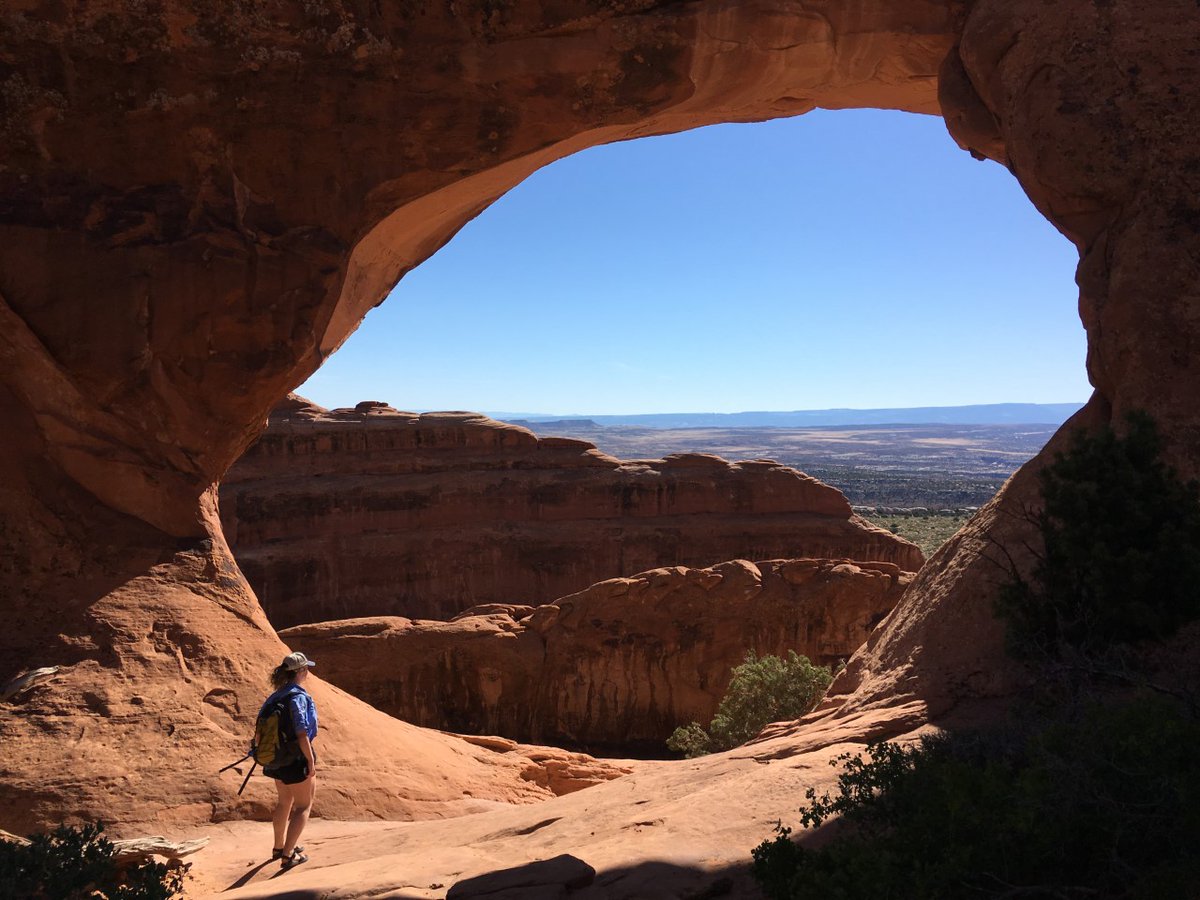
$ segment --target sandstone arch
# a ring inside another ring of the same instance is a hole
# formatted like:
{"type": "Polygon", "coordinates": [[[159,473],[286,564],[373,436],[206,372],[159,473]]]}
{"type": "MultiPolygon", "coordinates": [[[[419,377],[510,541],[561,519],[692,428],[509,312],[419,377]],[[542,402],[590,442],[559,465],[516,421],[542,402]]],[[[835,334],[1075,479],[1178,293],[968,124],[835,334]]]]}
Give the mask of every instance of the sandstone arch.
{"type": "MultiPolygon", "coordinates": [[[[1174,463],[1189,475],[1200,469],[1194,342],[1200,329],[1196,127],[1200,119],[1200,20],[1191,0],[975,0],[971,3],[874,0],[494,3],[247,0],[221,9],[193,0],[103,0],[81,9],[22,0],[0,16],[0,418],[0,592],[8,625],[0,639],[0,682],[28,667],[64,665],[60,675],[3,709],[0,730],[0,822],[13,829],[77,814],[126,821],[157,815],[190,821],[231,814],[226,789],[202,772],[235,749],[262,663],[281,649],[220,537],[213,484],[255,435],[271,405],[312,372],[391,285],[512,184],[549,160],[592,144],[706,124],[797,114],[817,106],[879,106],[942,114],[960,145],[1010,166],[1036,205],[1080,247],[1080,311],[1089,335],[1089,372],[1098,392],[1078,420],[1100,421],[1139,405],[1162,421],[1174,463]]],[[[847,709],[916,697],[938,711],[969,695],[1003,693],[1006,677],[979,588],[990,576],[978,555],[982,531],[1004,525],[996,508],[1030,489],[1026,470],[925,570],[908,601],[843,679],[847,709]]],[[[489,762],[472,757],[437,791],[419,773],[394,790],[395,772],[333,758],[334,812],[413,815],[416,801],[447,805],[465,789],[515,798],[523,790],[511,772],[480,789],[489,762]],[[359,804],[354,783],[374,798],[359,804]]],[[[330,693],[331,720],[346,724],[372,719],[363,706],[330,693]]],[[[390,740],[415,746],[429,740],[375,717],[390,740]]]]}

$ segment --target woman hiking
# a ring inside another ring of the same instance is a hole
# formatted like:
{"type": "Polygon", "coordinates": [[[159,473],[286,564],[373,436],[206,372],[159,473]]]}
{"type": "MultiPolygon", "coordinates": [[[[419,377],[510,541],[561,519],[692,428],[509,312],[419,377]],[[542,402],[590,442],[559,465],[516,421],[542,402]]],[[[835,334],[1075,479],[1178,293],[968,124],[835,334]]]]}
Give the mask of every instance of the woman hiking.
{"type": "Polygon", "coordinates": [[[297,843],[307,823],[315,794],[316,755],[313,746],[318,728],[317,712],[313,700],[303,686],[314,664],[302,652],[292,652],[272,672],[270,678],[274,691],[263,704],[263,709],[277,701],[283,701],[288,709],[300,754],[295,760],[279,768],[264,769],[264,773],[274,779],[278,797],[273,816],[274,841],[272,859],[281,859],[283,871],[307,861],[307,857],[297,843]]]}

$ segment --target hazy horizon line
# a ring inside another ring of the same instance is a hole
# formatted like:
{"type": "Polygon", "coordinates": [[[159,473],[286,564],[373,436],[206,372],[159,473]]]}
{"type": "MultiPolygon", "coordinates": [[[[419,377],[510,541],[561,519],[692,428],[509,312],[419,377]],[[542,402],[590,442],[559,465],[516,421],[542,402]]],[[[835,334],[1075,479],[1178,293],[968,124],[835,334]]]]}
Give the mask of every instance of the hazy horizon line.
{"type": "MultiPolygon", "coordinates": [[[[606,413],[515,411],[479,409],[480,413],[493,417],[531,417],[573,419],[605,417],[659,416],[666,415],[709,416],[733,416],[742,415],[853,412],[862,413],[893,411],[991,409],[1006,407],[1059,407],[1074,406],[1080,408],[1087,403],[1087,399],[1056,402],[1036,402],[1016,401],[970,404],[951,404],[945,405],[929,404],[909,406],[863,407],[827,407],[796,409],[745,409],[727,412],[707,410],[663,410],[655,412],[628,412],[606,413]]],[[[444,410],[417,408],[414,412],[435,412],[444,410]]]]}

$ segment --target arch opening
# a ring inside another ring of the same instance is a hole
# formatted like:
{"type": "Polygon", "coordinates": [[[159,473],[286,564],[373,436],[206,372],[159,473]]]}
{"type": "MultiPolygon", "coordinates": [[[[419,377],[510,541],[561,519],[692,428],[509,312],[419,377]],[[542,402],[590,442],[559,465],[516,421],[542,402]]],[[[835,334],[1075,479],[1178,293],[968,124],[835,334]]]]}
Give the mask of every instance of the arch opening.
{"type": "MultiPolygon", "coordinates": [[[[472,435],[487,429],[456,415],[425,420],[377,407],[361,414],[349,408],[364,397],[403,409],[479,409],[495,417],[710,411],[724,388],[724,411],[905,406],[905,395],[879,395],[917,372],[908,406],[1064,398],[1061,357],[1074,354],[1077,398],[1084,392],[1082,332],[1070,301],[1073,250],[1030,206],[1007,169],[975,161],[952,144],[939,118],[841,111],[595,148],[536,173],[482,214],[404,281],[321,371],[334,370],[328,392],[300,391],[333,414],[286,405],[244,468],[234,467],[222,493],[226,533],[267,614],[289,641],[330,662],[333,681],[387,711],[432,727],[538,742],[562,741],[556,722],[519,721],[479,699],[460,650],[447,651],[449,624],[429,651],[446,655],[436,672],[346,664],[350,619],[385,616],[451,621],[470,609],[546,605],[598,582],[660,567],[829,553],[918,567],[885,543],[853,544],[830,522],[824,537],[794,508],[790,543],[753,480],[737,483],[758,520],[732,528],[733,507],[693,505],[691,528],[669,516],[685,507],[665,502],[656,522],[608,509],[609,470],[596,467],[590,480],[531,441],[519,450],[472,435]],[[698,385],[690,394],[668,395],[655,370],[698,385]],[[526,395],[494,393],[491,407],[479,398],[513,380],[526,395]],[[590,534],[578,519],[605,519],[605,534],[590,534]],[[362,344],[355,387],[353,365],[337,368],[362,344]],[[417,399],[435,384],[442,402],[417,399]],[[774,379],[790,385],[764,401],[774,379]],[[392,457],[419,454],[411,470],[392,457]],[[739,165],[761,177],[729,172],[739,165]]],[[[540,435],[584,439],[620,459],[647,460],[678,452],[717,453],[732,460],[769,457],[833,484],[865,515],[901,508],[877,520],[931,553],[967,516],[942,514],[982,506],[1016,468],[1034,455],[1077,404],[1014,428],[959,416],[970,430],[911,417],[909,428],[757,429],[748,415],[679,432],[520,421],[540,435]],[[940,513],[911,519],[911,507],[940,513]]],[[[406,662],[424,657],[420,635],[381,621],[365,625],[353,646],[387,645],[406,662]]],[[[666,733],[621,746],[607,723],[571,729],[596,741],[573,749],[662,754],[666,733]]],[[[490,683],[508,701],[535,678],[510,659],[515,671],[490,683]]],[[[718,497],[726,487],[710,473],[688,475],[718,497]]],[[[645,489],[629,480],[620,487],[634,496],[645,489]]],[[[664,470],[656,478],[684,491],[664,470]]]]}
{"type": "Polygon", "coordinates": [[[728,125],[598,147],[553,163],[522,182],[402,281],[343,348],[296,390],[329,409],[379,397],[408,410],[473,409],[491,414],[561,416],[845,408],[927,407],[994,403],[1079,401],[1089,390],[1083,370],[1084,336],[1073,304],[1075,251],[1031,206],[1014,179],[1002,167],[974,162],[951,142],[938,118],[862,110],[822,111],[756,125],[728,125]]]}

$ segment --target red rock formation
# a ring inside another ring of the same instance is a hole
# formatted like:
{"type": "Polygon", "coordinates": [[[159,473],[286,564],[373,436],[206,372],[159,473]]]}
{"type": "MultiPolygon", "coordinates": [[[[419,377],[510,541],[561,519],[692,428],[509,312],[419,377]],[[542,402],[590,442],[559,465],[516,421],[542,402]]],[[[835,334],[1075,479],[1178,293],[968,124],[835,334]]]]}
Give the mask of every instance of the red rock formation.
{"type": "Polygon", "coordinates": [[[556,796],[563,796],[619,778],[634,771],[633,767],[641,765],[638,761],[598,760],[586,754],[568,751],[557,747],[531,746],[493,735],[453,735],[467,743],[500,754],[512,754],[512,758],[521,768],[521,778],[556,796]]]}
{"type": "MultiPolygon", "coordinates": [[[[1186,476],[1200,475],[1200,409],[1195,348],[1200,340],[1197,124],[1200,120],[1200,20],[1193,0],[977,0],[967,7],[944,0],[823,0],[798,6],[713,1],[580,6],[556,1],[502,5],[368,4],[342,0],[280,5],[100,0],[83,6],[19,0],[0,10],[0,599],[8,626],[0,636],[0,682],[35,666],[62,665],[61,675],[0,715],[0,819],[51,822],[64,810],[104,816],[115,794],[143,792],[146,818],[171,809],[212,816],[212,781],[172,782],[164,795],[149,788],[161,774],[208,765],[200,738],[177,747],[161,765],[144,763],[144,746],[206,731],[203,698],[218,682],[242,698],[234,720],[244,726],[258,668],[281,649],[228,557],[215,513],[215,484],[260,431],[269,409],[338,346],[393,284],[495,198],[541,165],[590,145],[723,121],[749,121],[825,107],[878,106],[944,114],[961,145],[1008,164],[1036,205],[1080,248],[1080,306],[1095,397],[1070,429],[1143,407],[1160,421],[1169,459],[1186,476]],[[118,708],[91,699],[156,684],[153,701],[118,708]],[[105,780],[68,759],[70,744],[108,759],[105,780]],[[26,773],[35,757],[51,779],[26,773]],[[185,667],[193,681],[172,696],[185,667]]],[[[989,612],[985,534],[1019,544],[1020,531],[1003,512],[1033,496],[1035,461],[923,573],[855,671],[847,710],[925,697],[937,708],[1008,689],[1002,647],[989,612]]],[[[387,776],[382,762],[344,771],[339,788],[387,776]]]]}
{"type": "Polygon", "coordinates": [[[1088,338],[1087,370],[1096,391],[1088,404],[930,561],[885,629],[876,632],[837,688],[847,693],[846,712],[919,697],[937,716],[964,702],[1007,694],[1023,677],[1004,655],[1002,629],[981,599],[992,597],[1007,571],[993,562],[1002,545],[1019,565],[1031,567],[1038,536],[1024,512],[1039,502],[1038,469],[1068,445],[1072,430],[1109,424],[1121,431],[1125,412],[1139,408],[1153,415],[1164,437],[1164,456],[1184,477],[1200,477],[1200,354],[1200,232],[1195,198],[1200,194],[1200,57],[1200,18],[1193,3],[1177,0],[1041,3],[1036,0],[981,0],[971,4],[959,44],[943,64],[940,95],[950,132],[963,147],[1007,164],[1038,208],[1079,248],[1079,310],[1088,338]]]}
{"type": "Polygon", "coordinates": [[[502,735],[524,741],[586,747],[590,752],[662,754],[666,738],[679,724],[710,721],[730,682],[730,669],[743,661],[748,650],[781,655],[792,649],[823,665],[847,659],[899,599],[912,576],[887,563],[857,564],[842,560],[795,559],[753,563],[739,560],[704,569],[666,568],[602,582],[547,606],[482,606],[445,623],[393,617],[367,618],[299,626],[282,631],[281,637],[320,661],[325,677],[376,707],[415,724],[457,731],[502,735]]]}
{"type": "Polygon", "coordinates": [[[231,470],[221,487],[222,521],[236,558],[276,627],[340,618],[380,615],[446,619],[477,604],[512,601],[541,604],[605,579],[665,565],[707,566],[732,557],[763,559],[805,556],[891,562],[914,572],[924,560],[916,546],[853,515],[840,492],[796,471],[764,460],[729,463],[712,455],[680,454],[663,460],[619,461],[578,440],[535,437],[531,431],[468,413],[411,414],[373,403],[331,413],[294,397],[273,414],[266,433],[231,470]]]}
{"type": "MultiPolygon", "coordinates": [[[[241,774],[217,770],[244,755],[259,705],[267,692],[266,675],[287,650],[273,634],[243,583],[240,593],[232,558],[188,549],[85,607],[91,643],[77,647],[75,661],[66,661],[49,647],[35,661],[59,660],[60,672],[0,704],[0,818],[12,832],[24,833],[49,823],[99,818],[116,827],[153,820],[158,828],[269,813],[275,794],[269,779],[256,775],[241,798],[236,794],[241,774]],[[213,557],[222,561],[220,590],[211,585],[213,557]],[[187,616],[166,618],[176,608],[187,616]]],[[[543,748],[491,748],[411,726],[385,716],[337,688],[315,679],[310,685],[320,713],[321,815],[349,818],[375,815],[403,819],[457,815],[487,808],[489,801],[525,803],[546,799],[571,782],[560,774],[565,762],[543,748]]],[[[572,760],[575,786],[621,775],[615,766],[579,757],[572,760]]]]}

